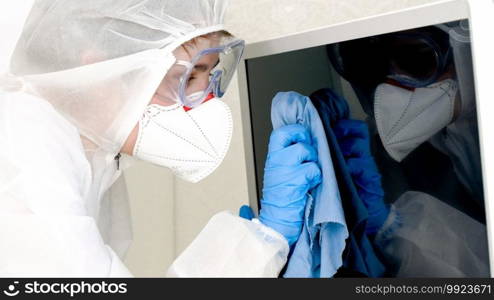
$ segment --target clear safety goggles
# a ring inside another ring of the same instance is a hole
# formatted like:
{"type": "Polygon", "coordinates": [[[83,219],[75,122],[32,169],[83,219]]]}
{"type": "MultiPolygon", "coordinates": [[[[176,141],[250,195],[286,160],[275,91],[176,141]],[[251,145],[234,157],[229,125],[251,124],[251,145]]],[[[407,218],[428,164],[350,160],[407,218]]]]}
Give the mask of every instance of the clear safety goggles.
{"type": "Polygon", "coordinates": [[[200,104],[209,98],[214,97],[222,98],[235,72],[244,50],[245,44],[244,40],[234,39],[230,39],[229,42],[221,46],[200,50],[190,61],[179,58],[168,72],[164,79],[164,83],[172,93],[171,99],[187,107],[192,108],[200,104]]]}

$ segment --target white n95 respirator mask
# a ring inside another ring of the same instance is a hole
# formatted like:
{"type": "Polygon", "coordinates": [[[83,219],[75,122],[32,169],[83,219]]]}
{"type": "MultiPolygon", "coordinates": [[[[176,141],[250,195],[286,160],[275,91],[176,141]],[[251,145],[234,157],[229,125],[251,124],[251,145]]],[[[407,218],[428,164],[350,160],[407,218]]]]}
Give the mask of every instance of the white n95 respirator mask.
{"type": "Polygon", "coordinates": [[[136,144],[134,148],[133,155],[139,158],[171,169],[176,176],[193,183],[200,181],[211,173],[220,165],[226,154],[231,140],[233,124],[230,110],[226,104],[217,98],[213,98],[190,110],[185,111],[183,106],[179,104],[168,106],[152,104],[147,107],[143,117],[139,122],[139,131],[136,144]]]}
{"type": "Polygon", "coordinates": [[[423,88],[407,89],[386,83],[380,84],[377,88],[375,94],[374,109],[377,128],[382,142],[386,150],[393,159],[399,162],[421,144],[429,139],[438,132],[452,122],[454,116],[455,100],[457,92],[457,84],[455,80],[448,79],[443,81],[429,85],[423,88]]]}

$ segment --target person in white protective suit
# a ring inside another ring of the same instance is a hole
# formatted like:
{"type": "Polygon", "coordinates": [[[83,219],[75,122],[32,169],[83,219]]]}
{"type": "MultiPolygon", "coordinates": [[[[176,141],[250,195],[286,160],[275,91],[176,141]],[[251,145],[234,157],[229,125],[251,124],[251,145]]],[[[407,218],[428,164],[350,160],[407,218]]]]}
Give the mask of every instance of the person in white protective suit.
{"type": "MultiPolygon", "coordinates": [[[[118,276],[132,276],[122,261],[131,240],[125,184],[120,175],[135,157],[169,168],[181,178],[195,183],[210,174],[220,163],[227,152],[232,132],[232,121],[228,107],[219,99],[224,93],[240,59],[244,43],[224,31],[223,21],[226,5],[225,0],[98,0],[74,1],[37,0],[32,8],[11,59],[10,73],[0,78],[0,200],[2,207],[0,211],[0,275],[5,276],[118,276]]],[[[265,276],[276,277],[285,264],[289,249],[300,234],[305,195],[308,189],[318,183],[319,173],[306,131],[295,126],[272,134],[269,162],[294,175],[280,183],[275,182],[278,175],[270,179],[274,190],[284,184],[288,186],[278,199],[269,199],[258,220],[249,221],[226,212],[216,214],[192,243],[167,270],[169,276],[265,276]],[[290,202],[293,187],[300,193],[295,202],[290,202]],[[290,167],[282,155],[292,158],[290,167]]]]}

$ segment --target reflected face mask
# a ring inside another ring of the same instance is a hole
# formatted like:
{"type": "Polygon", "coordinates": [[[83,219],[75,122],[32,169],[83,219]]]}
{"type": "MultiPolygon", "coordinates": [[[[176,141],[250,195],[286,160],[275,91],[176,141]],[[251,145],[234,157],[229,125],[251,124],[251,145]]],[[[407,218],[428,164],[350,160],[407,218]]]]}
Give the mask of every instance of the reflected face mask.
{"type": "Polygon", "coordinates": [[[186,112],[181,104],[166,106],[154,104],[149,105],[139,123],[139,131],[136,144],[133,151],[133,155],[139,158],[171,169],[174,174],[183,179],[190,182],[198,182],[210,174],[220,165],[226,154],[231,140],[233,123],[230,110],[226,104],[216,97],[186,112]]]}
{"type": "Polygon", "coordinates": [[[457,84],[455,80],[449,79],[432,84],[422,88],[406,89],[385,83],[379,85],[375,93],[374,110],[378,132],[385,148],[391,157],[398,162],[404,159],[409,153],[449,124],[453,120],[455,99],[457,92],[457,84]]]}

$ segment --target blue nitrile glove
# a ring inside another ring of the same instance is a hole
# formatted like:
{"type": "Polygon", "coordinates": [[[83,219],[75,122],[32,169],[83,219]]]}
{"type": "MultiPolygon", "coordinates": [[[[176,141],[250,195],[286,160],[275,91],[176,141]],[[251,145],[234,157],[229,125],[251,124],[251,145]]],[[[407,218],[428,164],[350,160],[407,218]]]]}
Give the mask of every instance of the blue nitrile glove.
{"type": "Polygon", "coordinates": [[[286,238],[290,246],[297,241],[302,229],[306,202],[309,190],[321,182],[321,172],[317,162],[317,152],[311,144],[310,132],[303,125],[295,124],[281,127],[273,131],[270,138],[267,158],[264,171],[264,182],[259,219],[263,224],[276,230],[286,238]]]}
{"type": "Polygon", "coordinates": [[[244,205],[240,207],[239,212],[239,216],[243,218],[248,220],[252,220],[254,218],[254,214],[250,206],[248,205],[244,205]]]}
{"type": "Polygon", "coordinates": [[[389,207],[384,202],[384,193],[381,183],[381,177],[370,151],[370,144],[368,128],[366,122],[355,120],[339,120],[334,127],[334,131],[343,154],[346,160],[348,169],[356,186],[359,196],[367,208],[369,216],[366,228],[366,233],[371,234],[375,234],[383,225],[389,214],[389,207]]]}

